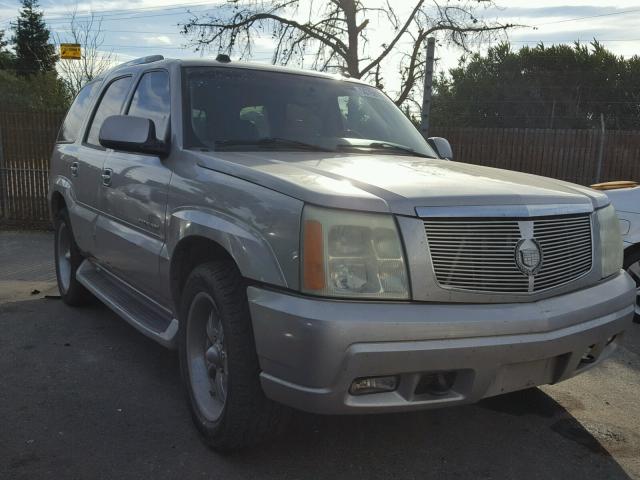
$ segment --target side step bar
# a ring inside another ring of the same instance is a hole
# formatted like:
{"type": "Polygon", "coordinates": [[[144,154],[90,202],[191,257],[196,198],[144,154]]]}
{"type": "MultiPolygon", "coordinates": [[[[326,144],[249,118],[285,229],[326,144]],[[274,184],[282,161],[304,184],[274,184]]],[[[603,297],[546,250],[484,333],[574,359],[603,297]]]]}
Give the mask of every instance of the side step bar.
{"type": "Polygon", "coordinates": [[[149,298],[118,279],[112,274],[85,259],[76,272],[76,279],[108,307],[142,333],[166,347],[172,349],[176,348],[178,325],[177,319],[173,318],[172,313],[149,298]]]}

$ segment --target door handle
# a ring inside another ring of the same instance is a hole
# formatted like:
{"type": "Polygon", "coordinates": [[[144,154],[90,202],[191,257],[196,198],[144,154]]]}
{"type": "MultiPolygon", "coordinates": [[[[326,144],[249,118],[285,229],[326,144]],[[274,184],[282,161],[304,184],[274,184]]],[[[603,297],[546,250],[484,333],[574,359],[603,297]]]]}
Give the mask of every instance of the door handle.
{"type": "Polygon", "coordinates": [[[106,169],[103,170],[101,177],[102,177],[102,184],[107,187],[111,186],[112,178],[112,169],[106,169]]]}
{"type": "Polygon", "coordinates": [[[78,175],[78,171],[79,167],[78,162],[73,162],[70,166],[71,175],[74,177],[77,177],[78,175]]]}

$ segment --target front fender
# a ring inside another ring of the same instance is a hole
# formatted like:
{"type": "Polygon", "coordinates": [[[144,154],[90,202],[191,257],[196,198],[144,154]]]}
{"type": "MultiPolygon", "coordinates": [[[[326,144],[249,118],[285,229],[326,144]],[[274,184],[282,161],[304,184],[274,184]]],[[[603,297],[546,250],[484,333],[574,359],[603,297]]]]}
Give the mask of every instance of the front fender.
{"type": "Polygon", "coordinates": [[[258,231],[234,218],[214,210],[198,208],[198,209],[184,209],[171,213],[169,220],[167,242],[167,249],[169,258],[173,257],[173,252],[180,241],[192,236],[204,237],[215,242],[224,248],[234,260],[243,276],[251,279],[285,288],[289,287],[282,269],[271,246],[258,231]]]}

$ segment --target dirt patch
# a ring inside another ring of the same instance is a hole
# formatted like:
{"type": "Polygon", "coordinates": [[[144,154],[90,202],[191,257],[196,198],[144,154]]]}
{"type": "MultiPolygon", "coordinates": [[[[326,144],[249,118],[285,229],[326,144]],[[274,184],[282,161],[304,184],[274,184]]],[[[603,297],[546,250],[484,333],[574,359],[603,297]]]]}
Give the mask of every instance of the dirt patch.
{"type": "Polygon", "coordinates": [[[34,281],[12,280],[4,280],[0,282],[0,303],[14,302],[23,300],[43,298],[46,296],[56,296],[59,294],[55,283],[48,281],[34,281]]]}

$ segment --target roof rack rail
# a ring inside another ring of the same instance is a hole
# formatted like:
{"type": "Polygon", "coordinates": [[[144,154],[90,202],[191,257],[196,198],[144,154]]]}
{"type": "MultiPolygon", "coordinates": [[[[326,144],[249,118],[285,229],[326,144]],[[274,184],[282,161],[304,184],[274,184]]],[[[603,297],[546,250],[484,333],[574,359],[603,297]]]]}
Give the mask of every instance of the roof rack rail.
{"type": "Polygon", "coordinates": [[[162,60],[164,60],[164,56],[160,55],[152,55],[150,56],[142,57],[125,62],[121,64],[115,66],[106,71],[102,74],[97,77],[100,78],[105,78],[112,73],[117,71],[123,68],[138,65],[146,64],[162,60]]]}
{"type": "Polygon", "coordinates": [[[120,64],[115,67],[117,69],[124,67],[151,63],[154,62],[164,60],[164,56],[160,55],[150,55],[152,56],[147,56],[134,59],[120,64]]]}

